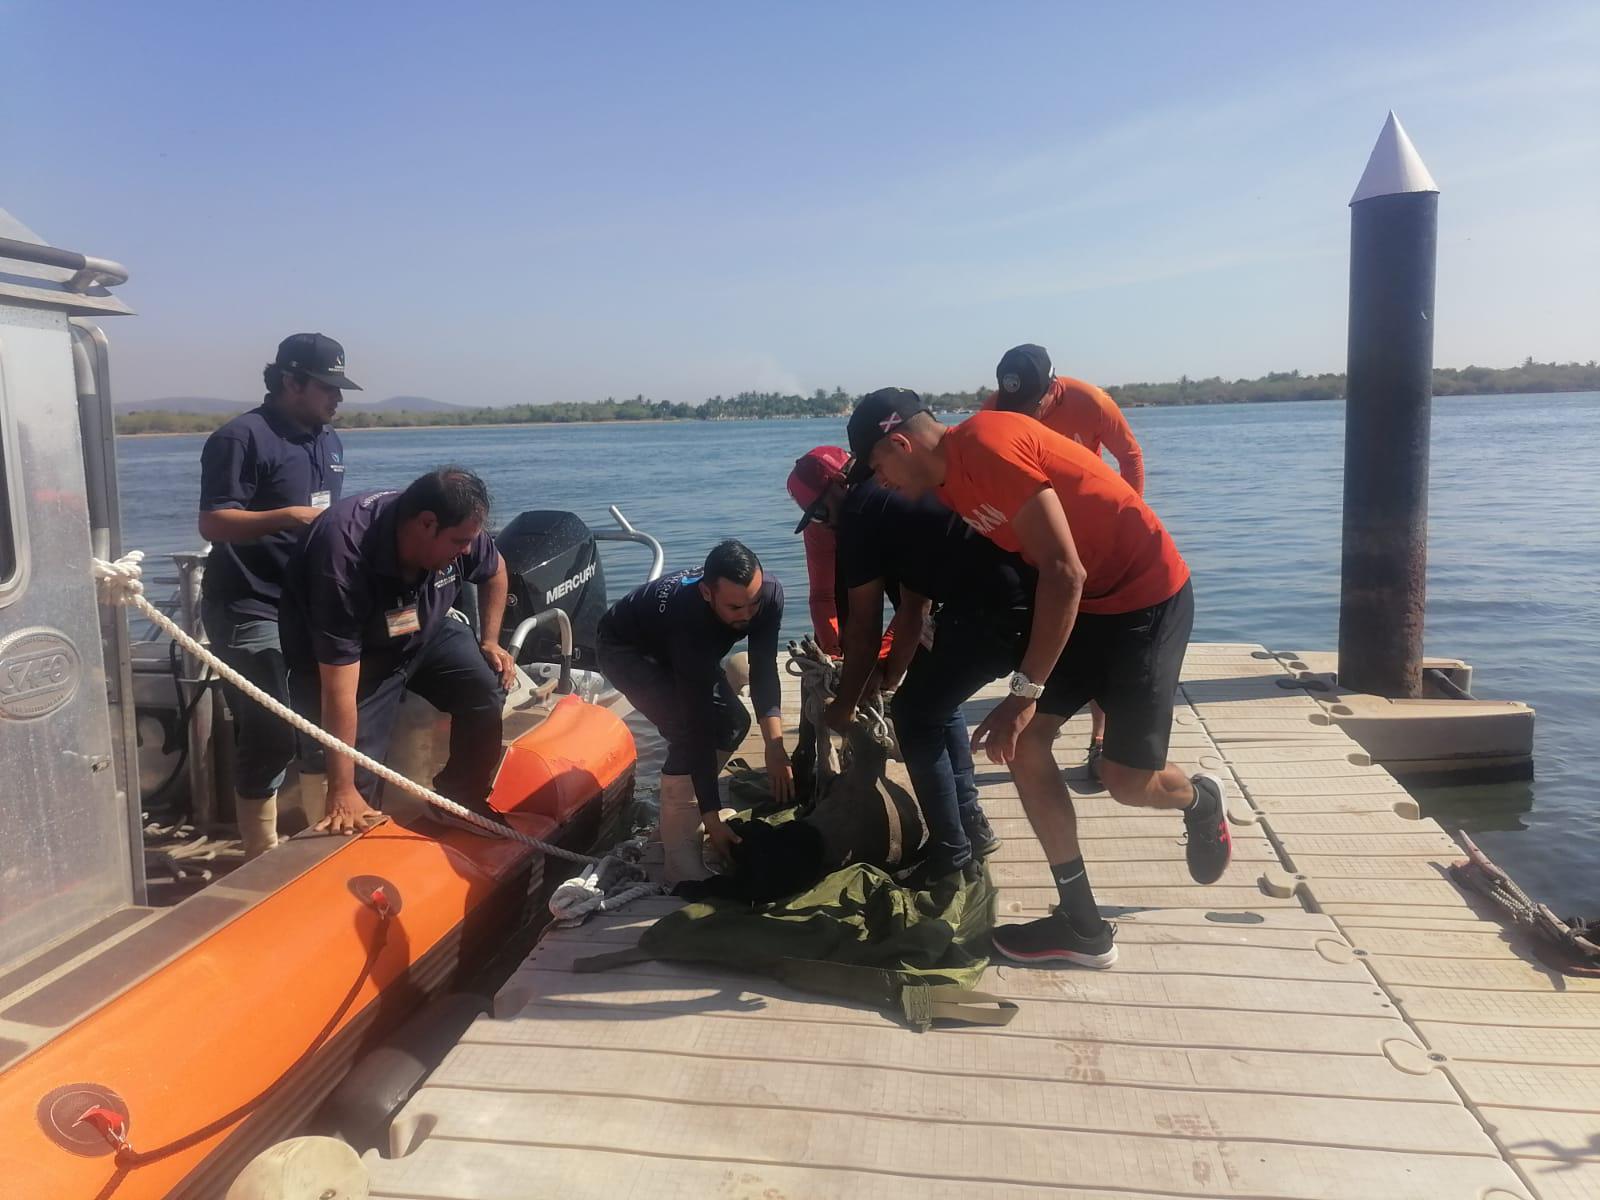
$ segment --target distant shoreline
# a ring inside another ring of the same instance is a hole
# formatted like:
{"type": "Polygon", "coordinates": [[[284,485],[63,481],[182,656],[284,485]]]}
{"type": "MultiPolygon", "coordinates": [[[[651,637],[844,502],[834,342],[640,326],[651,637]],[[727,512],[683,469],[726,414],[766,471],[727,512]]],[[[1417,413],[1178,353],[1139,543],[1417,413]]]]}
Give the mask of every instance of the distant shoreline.
{"type": "MultiPolygon", "coordinates": [[[[365,432],[397,433],[445,430],[489,430],[579,427],[615,427],[699,423],[709,424],[752,423],[775,420],[845,420],[847,413],[814,416],[792,415],[768,417],[731,417],[711,419],[691,417],[550,421],[523,421],[466,424],[450,421],[401,425],[335,426],[340,433],[365,432]]],[[[1131,409],[1231,407],[1342,401],[1343,397],[1286,398],[1181,402],[1146,402],[1132,399],[1119,403],[1121,407],[1131,409]]],[[[1492,391],[1435,395],[1433,401],[1536,395],[1569,395],[1600,394],[1600,389],[1584,387],[1538,391],[1492,391]]],[[[139,439],[208,436],[212,430],[117,432],[117,438],[139,439]]],[[[940,409],[945,412],[970,410],[940,409]]]]}
{"type": "MultiPolygon", "coordinates": [[[[632,426],[684,426],[688,424],[743,424],[766,421],[844,421],[845,412],[827,416],[732,416],[709,421],[691,416],[638,418],[627,421],[505,421],[465,426],[452,421],[412,426],[333,426],[342,434],[418,434],[443,429],[570,429],[577,426],[593,429],[615,429],[632,426]]],[[[1345,397],[1309,397],[1278,400],[1208,400],[1192,403],[1147,403],[1130,400],[1122,408],[1219,408],[1223,406],[1300,405],[1315,403],[1342,402],[1345,397]]],[[[1546,392],[1454,392],[1444,395],[1435,395],[1434,400],[1485,400],[1506,395],[1600,395],[1600,390],[1593,387],[1570,387],[1546,392]]],[[[200,428],[136,434],[117,434],[117,438],[208,437],[212,431],[200,428]]]]}

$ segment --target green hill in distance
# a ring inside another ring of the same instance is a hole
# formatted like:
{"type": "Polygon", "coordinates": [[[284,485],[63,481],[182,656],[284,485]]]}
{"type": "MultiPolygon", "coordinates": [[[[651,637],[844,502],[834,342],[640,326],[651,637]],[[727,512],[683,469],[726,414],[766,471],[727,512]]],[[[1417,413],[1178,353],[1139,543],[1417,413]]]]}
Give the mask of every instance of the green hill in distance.
{"type": "MultiPolygon", "coordinates": [[[[656,420],[736,420],[839,416],[849,411],[857,398],[837,387],[831,393],[820,389],[808,396],[755,392],[712,397],[698,404],[657,402],[640,395],[630,399],[468,407],[420,397],[393,397],[377,403],[348,402],[340,408],[339,428],[435,427],[656,420]]],[[[1123,407],[1328,400],[1344,396],[1344,374],[1307,374],[1275,371],[1257,379],[1181,378],[1176,382],[1111,384],[1107,389],[1123,407]]],[[[1530,358],[1516,368],[1436,368],[1433,383],[1434,396],[1516,394],[1600,391],[1600,363],[1537,363],[1530,358]]],[[[190,398],[117,407],[117,430],[120,434],[207,433],[248,406],[219,400],[190,398]]],[[[942,411],[975,410],[991,389],[986,385],[971,391],[924,393],[931,404],[942,411]]]]}

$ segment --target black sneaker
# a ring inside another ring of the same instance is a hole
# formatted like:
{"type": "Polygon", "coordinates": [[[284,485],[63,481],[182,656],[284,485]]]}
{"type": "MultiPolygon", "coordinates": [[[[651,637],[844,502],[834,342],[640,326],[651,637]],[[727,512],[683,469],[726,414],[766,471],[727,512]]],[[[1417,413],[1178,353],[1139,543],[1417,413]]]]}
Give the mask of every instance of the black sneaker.
{"type": "Polygon", "coordinates": [[[1231,839],[1224,802],[1225,792],[1223,781],[1211,773],[1203,772],[1190,777],[1196,796],[1195,803],[1183,813],[1187,836],[1186,857],[1189,871],[1193,879],[1200,884],[1213,884],[1223,875],[1231,860],[1231,839]]]}
{"type": "Polygon", "coordinates": [[[961,822],[969,842],[974,859],[986,858],[996,851],[1001,844],[1001,840],[994,832],[986,815],[979,806],[975,805],[969,810],[963,811],[961,815],[961,822]]]}
{"type": "Polygon", "coordinates": [[[1099,933],[1087,937],[1079,933],[1058,909],[1051,916],[1026,923],[997,926],[992,932],[991,940],[994,950],[1005,958],[1026,965],[1068,964],[1099,969],[1109,968],[1116,961],[1117,953],[1114,943],[1115,926],[1110,922],[1103,922],[1099,933]]]}
{"type": "Polygon", "coordinates": [[[1086,767],[1088,778],[1096,783],[1100,782],[1099,764],[1104,754],[1103,739],[1092,739],[1087,750],[1086,767]]]}

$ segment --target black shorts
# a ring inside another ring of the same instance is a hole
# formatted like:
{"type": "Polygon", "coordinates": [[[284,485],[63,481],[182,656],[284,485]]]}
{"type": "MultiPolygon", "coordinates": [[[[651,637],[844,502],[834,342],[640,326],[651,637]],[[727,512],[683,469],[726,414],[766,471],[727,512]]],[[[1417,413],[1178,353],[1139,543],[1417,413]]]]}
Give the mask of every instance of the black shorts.
{"type": "Polygon", "coordinates": [[[1052,716],[1071,717],[1093,700],[1106,712],[1105,759],[1137,769],[1158,770],[1166,765],[1175,696],[1193,620],[1193,588],[1188,581],[1171,598],[1148,608],[1120,614],[1079,614],[1067,644],[1038,702],[1038,710],[1052,716]]]}

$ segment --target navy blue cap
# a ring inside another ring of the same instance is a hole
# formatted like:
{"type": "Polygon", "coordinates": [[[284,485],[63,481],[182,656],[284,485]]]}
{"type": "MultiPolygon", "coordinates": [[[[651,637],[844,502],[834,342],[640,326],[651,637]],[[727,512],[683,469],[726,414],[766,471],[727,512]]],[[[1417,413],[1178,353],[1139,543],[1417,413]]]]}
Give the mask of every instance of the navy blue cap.
{"type": "Polygon", "coordinates": [[[345,358],[342,344],[319,333],[296,333],[280,342],[274,364],[283,369],[302,373],[327,385],[342,390],[365,390],[345,376],[345,358]]]}
{"type": "Polygon", "coordinates": [[[1031,413],[1043,398],[1050,385],[1052,377],[1052,365],[1047,350],[1037,345],[1024,343],[1009,350],[1002,357],[996,369],[998,388],[996,407],[1002,410],[1031,413]]]}

